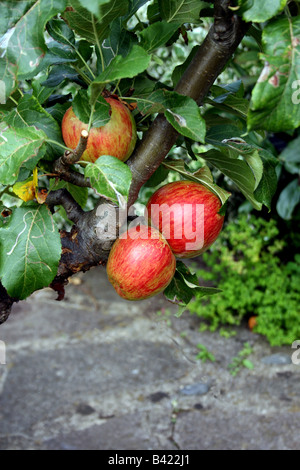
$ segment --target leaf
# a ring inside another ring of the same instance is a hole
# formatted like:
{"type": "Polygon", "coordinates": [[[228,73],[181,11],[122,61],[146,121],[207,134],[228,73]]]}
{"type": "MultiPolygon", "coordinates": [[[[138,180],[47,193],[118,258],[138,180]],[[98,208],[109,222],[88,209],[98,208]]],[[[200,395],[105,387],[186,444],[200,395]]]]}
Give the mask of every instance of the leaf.
{"type": "MultiPolygon", "coordinates": [[[[136,45],[138,41],[136,35],[122,28],[122,20],[123,19],[119,18],[112,22],[110,36],[102,42],[102,53],[106,68],[109,65],[113,58],[119,55],[126,58],[135,43],[136,45]]],[[[101,69],[100,69],[98,73],[101,73],[101,69]]],[[[99,64],[102,61],[98,60],[99,64]]]]}
{"type": "Polygon", "coordinates": [[[25,162],[27,162],[39,153],[41,159],[44,153],[38,152],[46,141],[47,137],[43,131],[35,129],[34,127],[27,127],[23,129],[5,128],[0,135],[0,180],[1,184],[10,185],[14,184],[17,180],[20,168],[25,162]]]}
{"type": "Polygon", "coordinates": [[[274,132],[278,132],[285,131],[296,128],[300,125],[300,110],[299,101],[297,97],[300,80],[300,17],[292,18],[281,18],[270,22],[263,30],[263,45],[264,53],[260,55],[261,59],[265,61],[265,66],[256,85],[253,90],[250,105],[250,110],[248,114],[248,129],[263,129],[274,132]]]}
{"type": "Polygon", "coordinates": [[[66,65],[64,66],[58,65],[53,67],[52,68],[47,79],[41,84],[45,87],[50,88],[55,88],[58,86],[66,80],[77,83],[82,85],[84,83],[83,82],[78,74],[72,67],[66,65]]]}
{"type": "Polygon", "coordinates": [[[240,81],[226,86],[213,86],[210,91],[214,97],[214,100],[208,99],[206,100],[208,103],[222,110],[229,112],[235,112],[233,113],[239,115],[243,118],[246,118],[247,116],[249,105],[249,101],[243,97],[244,90],[242,86],[240,81]],[[235,88],[237,84],[238,88],[235,88]]]}
{"type": "Polygon", "coordinates": [[[92,88],[108,83],[124,78],[132,78],[141,73],[148,68],[150,61],[151,57],[147,54],[143,48],[137,45],[134,45],[128,55],[125,57],[118,55],[112,60],[107,68],[94,80],[92,84],[92,88]]]}
{"type": "Polygon", "coordinates": [[[251,370],[255,369],[254,368],[254,364],[252,363],[253,362],[247,359],[244,359],[242,362],[243,366],[248,369],[251,370]]]}
{"type": "Polygon", "coordinates": [[[222,292],[221,290],[215,288],[209,287],[203,287],[199,286],[199,282],[196,274],[192,274],[187,266],[181,261],[177,261],[175,274],[171,282],[164,292],[165,297],[171,302],[176,304],[180,307],[182,307],[179,312],[181,312],[175,316],[179,316],[184,312],[185,308],[195,295],[198,297],[202,297],[206,295],[213,295],[222,292]]]}
{"type": "Polygon", "coordinates": [[[0,58],[0,104],[6,104],[6,101],[16,87],[16,68],[5,59],[7,58],[0,58]]]}
{"type": "Polygon", "coordinates": [[[60,43],[75,47],[75,37],[74,33],[69,27],[66,23],[65,21],[58,19],[53,19],[47,23],[47,30],[51,37],[60,43]]]}
{"type": "Polygon", "coordinates": [[[289,221],[292,217],[293,212],[295,208],[300,202],[300,187],[298,179],[295,179],[284,188],[279,197],[276,208],[278,213],[282,218],[289,221]]]}
{"type": "Polygon", "coordinates": [[[277,187],[277,175],[275,169],[279,161],[273,157],[270,158],[267,152],[261,152],[260,157],[263,163],[263,174],[259,184],[254,193],[255,198],[264,205],[271,211],[271,205],[272,199],[276,191],[277,187]]]}
{"type": "Polygon", "coordinates": [[[180,26],[180,23],[168,23],[163,21],[161,22],[157,22],[149,26],[140,33],[141,41],[141,46],[149,53],[151,53],[159,47],[165,44],[173,35],[177,31],[180,26]]]}
{"type": "Polygon", "coordinates": [[[37,167],[34,171],[33,176],[24,181],[17,183],[13,186],[13,190],[16,195],[21,199],[26,202],[31,201],[35,198],[38,185],[38,171],[37,167]]]}
{"type": "Polygon", "coordinates": [[[129,0],[129,10],[125,18],[125,20],[126,20],[132,17],[139,9],[140,8],[150,0],[129,0]]]}
{"type": "MultiPolygon", "coordinates": [[[[278,161],[271,153],[252,143],[249,136],[245,137],[246,141],[240,137],[243,132],[234,126],[223,126],[216,126],[209,130],[206,141],[218,147],[225,157],[219,157],[219,166],[215,163],[218,168],[233,180],[256,209],[260,210],[262,202],[270,211],[272,197],[274,196],[277,185],[277,178],[275,170],[278,161]],[[234,136],[234,137],[223,139],[225,134],[234,136]],[[252,176],[249,172],[247,164],[252,172],[252,176]],[[242,155],[244,163],[240,158],[242,155]],[[246,179],[249,178],[248,185],[246,179]],[[238,175],[238,171],[242,172],[238,175]],[[220,159],[223,160],[222,164],[220,159]]],[[[206,158],[205,153],[202,158],[206,158]]]]}
{"type": "MultiPolygon", "coordinates": [[[[36,97],[28,95],[24,95],[21,99],[18,104],[17,110],[12,111],[7,117],[6,120],[7,124],[14,128],[25,128],[29,126],[34,126],[44,132],[47,136],[47,137],[53,141],[63,144],[61,131],[60,127],[54,118],[41,106],[36,97]]],[[[49,159],[52,159],[61,153],[61,149],[52,144],[47,144],[47,154],[49,159]]]]}
{"type": "Polygon", "coordinates": [[[263,2],[260,0],[237,0],[240,7],[239,13],[241,12],[244,20],[248,22],[254,22],[261,23],[266,21],[277,15],[278,13],[282,11],[287,3],[287,0],[264,0],[263,2]]]}
{"type": "Polygon", "coordinates": [[[34,126],[43,131],[47,135],[49,139],[62,143],[61,130],[58,124],[52,116],[41,106],[36,97],[27,94],[22,97],[18,103],[17,112],[12,111],[5,121],[12,127],[17,127],[21,128],[23,127],[34,126]]]}
{"type": "Polygon", "coordinates": [[[194,57],[199,49],[199,45],[193,47],[190,53],[185,61],[181,64],[174,68],[172,75],[172,79],[174,87],[177,85],[183,74],[194,57]]]}
{"type": "Polygon", "coordinates": [[[87,165],[85,169],[85,177],[90,179],[91,184],[98,194],[120,205],[125,198],[127,200],[131,183],[132,177],[131,171],[127,165],[114,157],[105,155],[98,158],[96,162],[87,165]]]}
{"type": "Polygon", "coordinates": [[[109,36],[110,26],[114,19],[115,19],[126,14],[128,10],[128,0],[110,0],[104,4],[99,5],[99,14],[95,16],[90,10],[95,6],[95,2],[88,2],[76,0],[68,0],[68,2],[70,9],[64,13],[64,17],[68,23],[71,29],[73,29],[79,36],[83,37],[93,44],[100,44],[105,38],[109,36]],[[82,6],[83,3],[86,7],[86,2],[89,9],[82,6]]]}
{"type": "Polygon", "coordinates": [[[201,9],[207,6],[207,2],[196,0],[158,0],[160,12],[163,20],[168,22],[187,23],[199,23],[199,18],[201,9]]]}
{"type": "Polygon", "coordinates": [[[300,174],[300,156],[299,152],[300,144],[300,137],[297,138],[292,140],[283,151],[280,155],[279,159],[282,161],[286,170],[287,171],[292,174],[296,174],[296,175],[300,174]]]}
{"type": "Polygon", "coordinates": [[[84,123],[88,124],[90,120],[91,113],[93,113],[91,122],[93,127],[101,127],[110,121],[110,116],[109,112],[110,110],[110,106],[101,95],[95,103],[94,109],[92,109],[88,95],[86,90],[79,90],[73,101],[72,106],[75,113],[78,118],[84,123]]]}
{"type": "Polygon", "coordinates": [[[204,142],[206,130],[206,126],[197,103],[191,98],[179,94],[175,92],[171,92],[163,89],[159,89],[148,95],[142,96],[138,99],[138,107],[141,113],[144,114],[162,112],[164,113],[166,118],[175,129],[184,136],[196,141],[204,142]]]}
{"type": "Polygon", "coordinates": [[[244,195],[251,203],[256,210],[261,210],[262,204],[256,200],[254,194],[256,182],[253,174],[250,168],[245,161],[235,158],[229,158],[221,152],[216,150],[211,150],[200,155],[206,160],[221,171],[221,172],[227,176],[234,182],[244,195]]]}
{"type": "Polygon", "coordinates": [[[218,196],[222,203],[223,206],[231,195],[232,194],[214,184],[212,175],[207,165],[192,173],[185,168],[185,164],[183,160],[173,160],[167,159],[161,164],[171,170],[176,171],[182,175],[185,178],[202,184],[210,190],[217,196],[218,196]]]}
{"type": "Polygon", "coordinates": [[[45,42],[44,33],[45,25],[51,18],[64,10],[66,6],[66,0],[51,0],[51,3],[47,0],[37,0],[21,19],[17,23],[8,44],[7,51],[7,57],[9,61],[17,65],[18,69],[18,77],[23,79],[28,78],[36,74],[36,69],[39,65],[47,49],[45,42]]]}
{"type": "Polygon", "coordinates": [[[27,298],[30,294],[37,290],[47,286],[52,282],[57,272],[59,262],[61,255],[61,245],[60,236],[50,211],[45,205],[38,205],[34,203],[28,203],[14,210],[9,222],[5,227],[0,229],[0,248],[1,258],[0,273],[1,281],[10,296],[14,298],[23,299],[27,298]]]}
{"type": "Polygon", "coordinates": [[[13,27],[18,20],[22,17],[31,6],[34,2],[34,0],[24,0],[20,1],[12,0],[6,1],[2,0],[1,3],[0,31],[0,36],[4,35],[9,29],[13,27]]]}

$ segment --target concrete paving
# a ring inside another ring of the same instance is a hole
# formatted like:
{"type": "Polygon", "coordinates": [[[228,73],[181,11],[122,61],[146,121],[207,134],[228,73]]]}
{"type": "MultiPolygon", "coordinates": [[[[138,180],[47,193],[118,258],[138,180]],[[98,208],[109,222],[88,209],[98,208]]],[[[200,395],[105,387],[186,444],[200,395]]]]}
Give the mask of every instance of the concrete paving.
{"type": "Polygon", "coordinates": [[[126,302],[119,298],[108,282],[104,268],[97,268],[84,275],[78,275],[66,289],[66,299],[60,303],[55,301],[56,294],[49,289],[37,292],[30,299],[15,306],[9,321],[0,328],[0,340],[6,343],[6,365],[0,365],[0,450],[73,450],[133,450],[152,449],[156,450],[225,449],[300,449],[300,367],[291,363],[292,348],[271,348],[264,339],[252,333],[244,325],[237,329],[237,336],[227,339],[217,333],[199,332],[200,320],[186,312],[180,319],[175,318],[173,306],[161,296],[141,302],[126,302]],[[229,373],[228,365],[248,340],[254,348],[250,358],[254,365],[254,370],[242,368],[235,378],[229,373]],[[199,342],[215,355],[216,361],[204,363],[196,359],[199,342]],[[265,360],[273,354],[279,354],[279,361],[265,360]]]}

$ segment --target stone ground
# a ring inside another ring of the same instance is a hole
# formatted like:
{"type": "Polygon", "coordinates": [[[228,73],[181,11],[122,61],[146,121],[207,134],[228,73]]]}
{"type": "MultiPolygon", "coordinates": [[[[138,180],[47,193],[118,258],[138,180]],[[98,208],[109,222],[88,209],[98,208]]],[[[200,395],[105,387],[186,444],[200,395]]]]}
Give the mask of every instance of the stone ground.
{"type": "Polygon", "coordinates": [[[241,327],[235,337],[226,340],[217,333],[199,333],[199,320],[185,313],[179,320],[166,310],[159,316],[156,311],[171,307],[161,296],[141,302],[133,303],[122,301],[116,294],[106,279],[105,270],[99,268],[77,278],[67,289],[66,301],[56,302],[54,293],[48,289],[38,292],[27,301],[16,305],[8,322],[0,328],[0,339],[7,344],[6,365],[0,365],[0,450],[73,450],[133,450],[152,449],[156,450],[247,449],[300,449],[300,367],[291,363],[292,348],[272,348],[260,337],[241,327]],[[228,372],[228,365],[247,340],[253,345],[254,351],[250,357],[255,366],[253,370],[243,368],[235,378],[228,372]],[[216,357],[216,362],[202,362],[195,359],[198,343],[204,344],[216,357]]]}

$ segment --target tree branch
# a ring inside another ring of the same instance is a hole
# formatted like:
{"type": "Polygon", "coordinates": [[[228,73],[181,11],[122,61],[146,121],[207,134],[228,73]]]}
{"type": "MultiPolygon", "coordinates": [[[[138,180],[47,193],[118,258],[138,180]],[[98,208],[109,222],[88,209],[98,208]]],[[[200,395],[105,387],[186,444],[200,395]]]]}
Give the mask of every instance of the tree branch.
{"type": "MultiPolygon", "coordinates": [[[[206,38],[174,90],[178,93],[192,98],[200,105],[216,79],[222,71],[241,41],[250,26],[232,12],[229,8],[230,0],[215,0],[215,21],[206,38]]],[[[163,115],[158,115],[131,158],[128,163],[133,175],[129,198],[129,205],[133,204],[137,198],[141,188],[160,165],[175,143],[179,135],[163,115]]]]}

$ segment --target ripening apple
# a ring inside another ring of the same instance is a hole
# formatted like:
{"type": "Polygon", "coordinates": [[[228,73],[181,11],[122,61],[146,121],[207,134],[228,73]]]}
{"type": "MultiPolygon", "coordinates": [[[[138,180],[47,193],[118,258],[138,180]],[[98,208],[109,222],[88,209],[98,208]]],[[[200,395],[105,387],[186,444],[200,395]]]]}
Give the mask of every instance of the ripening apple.
{"type": "Polygon", "coordinates": [[[108,278],[118,294],[123,298],[129,300],[142,300],[153,296],[163,291],[170,283],[174,275],[176,267],[176,260],[167,242],[161,234],[155,228],[144,225],[138,227],[133,227],[123,234],[115,242],[109,255],[107,266],[107,272],[108,278]]]}
{"type": "Polygon", "coordinates": [[[164,235],[176,257],[181,258],[191,258],[199,255],[208,249],[217,238],[223,226],[224,216],[219,214],[222,204],[219,198],[215,194],[200,183],[189,181],[178,181],[166,185],[160,188],[153,194],[148,203],[147,207],[149,222],[159,230],[164,235]]]}
{"type": "MultiPolygon", "coordinates": [[[[108,155],[113,156],[122,161],[126,161],[132,153],[136,143],[137,137],[135,121],[129,109],[122,103],[116,99],[112,98],[104,98],[110,104],[111,110],[111,117],[108,123],[101,127],[95,127],[90,130],[87,147],[86,151],[82,155],[81,160],[93,163],[102,155],[108,155]]],[[[64,141],[68,148],[75,149],[79,142],[82,130],[88,130],[88,124],[81,122],[74,112],[71,106],[66,112],[63,118],[62,125],[62,133],[64,141]]]]}

